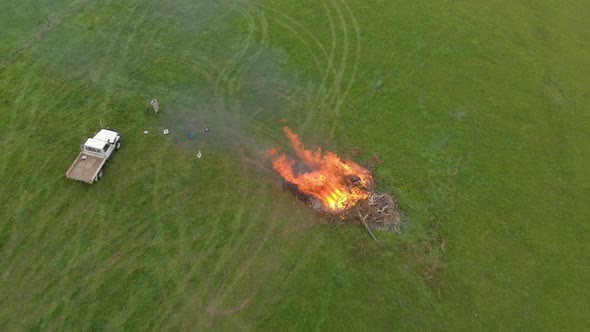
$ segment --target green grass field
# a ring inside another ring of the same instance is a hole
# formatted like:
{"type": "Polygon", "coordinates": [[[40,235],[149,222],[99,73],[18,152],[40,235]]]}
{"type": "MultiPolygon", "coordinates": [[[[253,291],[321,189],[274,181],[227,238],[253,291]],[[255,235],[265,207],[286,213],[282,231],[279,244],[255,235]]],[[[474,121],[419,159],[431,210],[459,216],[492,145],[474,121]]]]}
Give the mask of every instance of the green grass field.
{"type": "Polygon", "coordinates": [[[178,0],[172,1],[2,0],[0,7],[0,331],[38,330],[404,330],[586,330],[590,325],[590,224],[590,47],[589,2],[584,0],[544,1],[382,1],[324,0],[318,1],[178,0]],[[285,191],[263,152],[274,145],[288,151],[288,142],[281,130],[284,120],[311,146],[320,146],[346,156],[354,147],[365,152],[356,160],[364,165],[374,153],[385,162],[375,170],[379,190],[395,195],[408,225],[403,234],[376,232],[382,243],[376,244],[360,225],[330,223],[285,191]],[[103,179],[92,186],[66,179],[64,175],[85,139],[102,125],[121,130],[124,144],[108,165],[103,179]],[[146,109],[156,96],[163,110],[158,118],[146,109]]]}

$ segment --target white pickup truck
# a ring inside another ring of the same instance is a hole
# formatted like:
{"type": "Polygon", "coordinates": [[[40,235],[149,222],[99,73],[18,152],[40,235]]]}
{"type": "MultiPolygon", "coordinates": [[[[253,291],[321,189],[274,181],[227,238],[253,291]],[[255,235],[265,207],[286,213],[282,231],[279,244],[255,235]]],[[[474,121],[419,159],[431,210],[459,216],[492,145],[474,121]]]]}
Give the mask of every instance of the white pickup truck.
{"type": "Polygon", "coordinates": [[[104,173],[104,166],[114,151],[119,149],[121,145],[121,135],[114,129],[109,128],[107,129],[102,129],[92,138],[88,138],[86,142],[81,145],[81,151],[66,173],[66,177],[72,179],[84,182],[91,184],[95,181],[100,180],[104,173]]]}

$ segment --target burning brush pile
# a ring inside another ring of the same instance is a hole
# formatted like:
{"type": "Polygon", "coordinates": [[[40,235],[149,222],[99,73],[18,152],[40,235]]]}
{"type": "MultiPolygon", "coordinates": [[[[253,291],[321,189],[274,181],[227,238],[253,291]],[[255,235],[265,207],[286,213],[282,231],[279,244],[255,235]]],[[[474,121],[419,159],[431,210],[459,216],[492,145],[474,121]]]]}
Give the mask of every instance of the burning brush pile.
{"type": "Polygon", "coordinates": [[[307,150],[297,135],[287,127],[283,127],[284,131],[300,160],[289,159],[285,154],[280,153],[274,148],[267,152],[272,159],[272,168],[282,176],[284,189],[291,191],[299,198],[316,210],[333,219],[340,220],[344,219],[357,220],[362,223],[373,236],[368,225],[381,230],[400,231],[400,213],[394,200],[389,194],[380,194],[375,191],[375,183],[372,174],[366,169],[348,159],[342,159],[333,152],[322,153],[321,149],[317,148],[313,151],[307,150]]]}

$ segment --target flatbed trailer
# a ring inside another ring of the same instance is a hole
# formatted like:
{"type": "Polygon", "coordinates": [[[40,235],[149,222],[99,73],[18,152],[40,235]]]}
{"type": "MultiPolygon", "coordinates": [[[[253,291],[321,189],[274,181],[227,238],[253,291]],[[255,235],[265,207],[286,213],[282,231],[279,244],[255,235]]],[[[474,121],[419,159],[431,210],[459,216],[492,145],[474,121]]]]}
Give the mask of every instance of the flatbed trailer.
{"type": "Polygon", "coordinates": [[[102,177],[101,173],[99,177],[99,172],[101,172],[103,167],[106,162],[106,159],[101,157],[90,155],[85,154],[81,151],[78,156],[72,164],[66,173],[66,177],[91,184],[102,177]]]}

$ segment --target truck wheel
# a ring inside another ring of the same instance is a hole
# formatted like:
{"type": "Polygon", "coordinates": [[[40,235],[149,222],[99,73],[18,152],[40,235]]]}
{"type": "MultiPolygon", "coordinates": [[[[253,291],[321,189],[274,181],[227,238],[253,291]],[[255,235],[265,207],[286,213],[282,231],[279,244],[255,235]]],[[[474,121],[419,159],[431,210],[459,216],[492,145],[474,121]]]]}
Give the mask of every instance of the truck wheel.
{"type": "Polygon", "coordinates": [[[96,181],[100,180],[102,178],[104,171],[102,168],[101,171],[100,169],[96,177],[96,181]]]}
{"type": "Polygon", "coordinates": [[[118,150],[120,148],[121,144],[121,142],[119,141],[116,143],[115,150],[118,150]]]}

